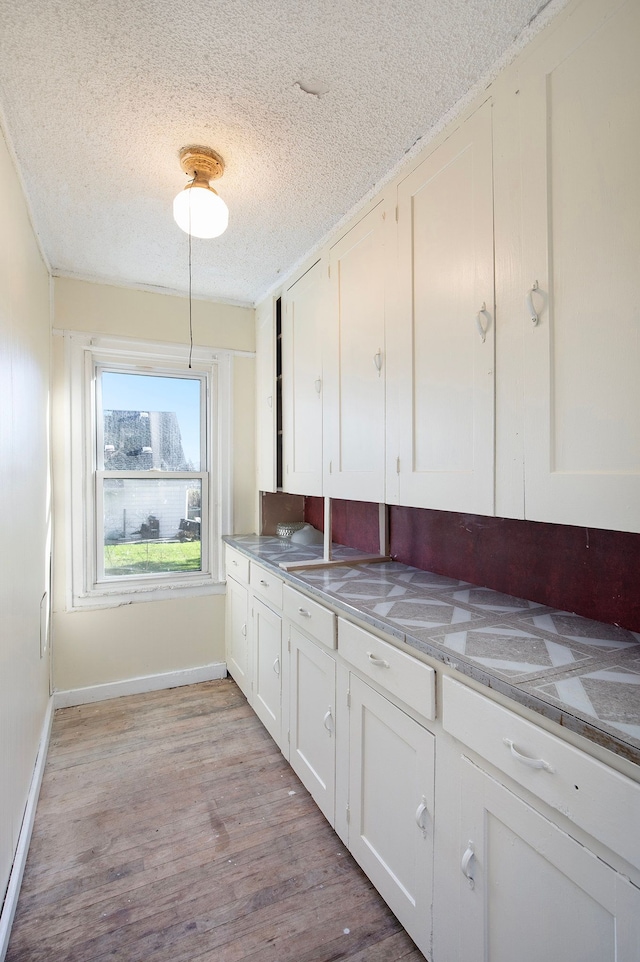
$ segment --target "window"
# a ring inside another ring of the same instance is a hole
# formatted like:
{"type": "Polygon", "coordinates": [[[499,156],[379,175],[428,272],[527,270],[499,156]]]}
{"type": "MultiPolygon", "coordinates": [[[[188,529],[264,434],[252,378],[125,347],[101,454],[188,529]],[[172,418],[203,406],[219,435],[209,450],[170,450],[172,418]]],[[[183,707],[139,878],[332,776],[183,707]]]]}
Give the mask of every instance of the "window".
{"type": "Polygon", "coordinates": [[[114,603],[163,597],[167,591],[201,593],[220,583],[220,534],[229,515],[228,454],[229,356],[194,350],[192,367],[170,347],[66,335],[70,344],[72,444],[72,538],[73,592],[72,607],[114,603]]]}

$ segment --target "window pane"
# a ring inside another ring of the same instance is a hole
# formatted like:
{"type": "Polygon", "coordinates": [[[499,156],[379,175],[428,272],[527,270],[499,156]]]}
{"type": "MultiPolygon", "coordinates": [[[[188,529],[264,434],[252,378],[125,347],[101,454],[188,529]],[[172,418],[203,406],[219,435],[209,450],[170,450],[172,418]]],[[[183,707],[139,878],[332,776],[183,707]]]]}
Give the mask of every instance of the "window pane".
{"type": "Polygon", "coordinates": [[[132,374],[103,371],[101,375],[102,415],[104,442],[104,470],[133,471],[147,470],[178,471],[201,471],[200,445],[201,441],[200,420],[200,402],[201,380],[193,378],[132,374]]]}
{"type": "Polygon", "coordinates": [[[104,519],[104,576],[135,576],[141,574],[201,570],[201,541],[200,530],[201,480],[151,479],[103,479],[104,519]]]}

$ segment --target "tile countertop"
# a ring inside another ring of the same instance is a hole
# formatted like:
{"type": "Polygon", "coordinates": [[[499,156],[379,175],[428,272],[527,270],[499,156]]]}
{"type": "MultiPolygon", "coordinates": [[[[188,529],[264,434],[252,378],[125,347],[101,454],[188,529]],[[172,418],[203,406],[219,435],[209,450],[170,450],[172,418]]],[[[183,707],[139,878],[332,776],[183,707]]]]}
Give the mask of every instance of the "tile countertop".
{"type": "Polygon", "coordinates": [[[322,557],[322,547],[297,545],[275,537],[249,535],[224,538],[227,543],[265,566],[275,568],[283,580],[442,663],[630,761],[640,766],[640,634],[471,584],[395,562],[349,565],[349,558],[362,552],[335,544],[333,557],[346,560],[344,566],[286,572],[278,566],[281,561],[317,560],[322,557]]]}

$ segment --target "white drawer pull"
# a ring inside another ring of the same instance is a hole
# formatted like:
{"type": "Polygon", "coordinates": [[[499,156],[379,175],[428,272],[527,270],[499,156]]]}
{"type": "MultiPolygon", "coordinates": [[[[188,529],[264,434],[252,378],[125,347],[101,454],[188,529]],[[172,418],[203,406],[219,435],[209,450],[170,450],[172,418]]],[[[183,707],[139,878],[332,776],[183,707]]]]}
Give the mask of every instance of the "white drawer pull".
{"type": "Polygon", "coordinates": [[[323,718],[323,724],[325,728],[331,737],[333,731],[333,720],[332,715],[331,708],[330,706],[323,718]]]}
{"type": "Polygon", "coordinates": [[[298,612],[305,617],[311,617],[311,613],[307,610],[301,607],[298,607],[298,612]]]}
{"type": "Polygon", "coordinates": [[[389,663],[384,659],[377,656],[371,652],[367,652],[368,658],[371,664],[377,667],[386,668],[390,667],[389,663]]]}
{"type": "Polygon", "coordinates": [[[264,586],[267,587],[269,587],[269,583],[262,579],[261,579],[259,583],[264,586]]]}
{"type": "Polygon", "coordinates": [[[276,657],[272,667],[275,674],[278,676],[280,675],[280,661],[279,657],[276,657]]]}
{"type": "Polygon", "coordinates": [[[245,622],[241,627],[241,633],[245,638],[247,634],[247,626],[245,622]]]}
{"type": "Polygon", "coordinates": [[[504,737],[503,742],[509,748],[514,759],[515,759],[522,764],[534,769],[544,770],[553,773],[554,770],[548,762],[542,759],[532,758],[521,753],[517,750],[512,740],[504,737]]]}
{"type": "Polygon", "coordinates": [[[421,801],[416,811],[415,817],[416,823],[421,830],[425,839],[427,835],[426,821],[425,816],[427,812],[427,806],[425,797],[423,796],[421,801]]]}
{"type": "Polygon", "coordinates": [[[471,863],[475,856],[473,846],[473,842],[469,840],[468,846],[462,857],[461,864],[461,870],[463,874],[467,879],[470,888],[474,889],[474,879],[471,867],[471,863]]]}
{"type": "Polygon", "coordinates": [[[235,559],[232,559],[232,563],[233,565],[238,566],[239,562],[235,559]]]}

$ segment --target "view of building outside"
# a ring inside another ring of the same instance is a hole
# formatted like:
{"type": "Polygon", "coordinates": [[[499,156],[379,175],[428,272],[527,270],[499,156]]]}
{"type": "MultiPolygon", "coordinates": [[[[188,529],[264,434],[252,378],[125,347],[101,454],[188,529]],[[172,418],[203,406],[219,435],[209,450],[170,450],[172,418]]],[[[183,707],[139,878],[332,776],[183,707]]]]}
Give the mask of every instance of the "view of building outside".
{"type": "Polygon", "coordinates": [[[107,577],[145,573],[202,570],[200,530],[202,495],[200,478],[170,477],[174,474],[200,471],[200,379],[103,371],[101,375],[102,412],[98,412],[101,418],[104,450],[103,506],[104,573],[107,577]],[[155,476],[147,478],[125,478],[121,473],[153,471],[155,476]],[[165,410],[153,409],[160,400],[165,410]],[[119,472],[119,477],[109,477],[109,472],[119,472]],[[185,451],[184,437],[190,449],[185,451]]]}

